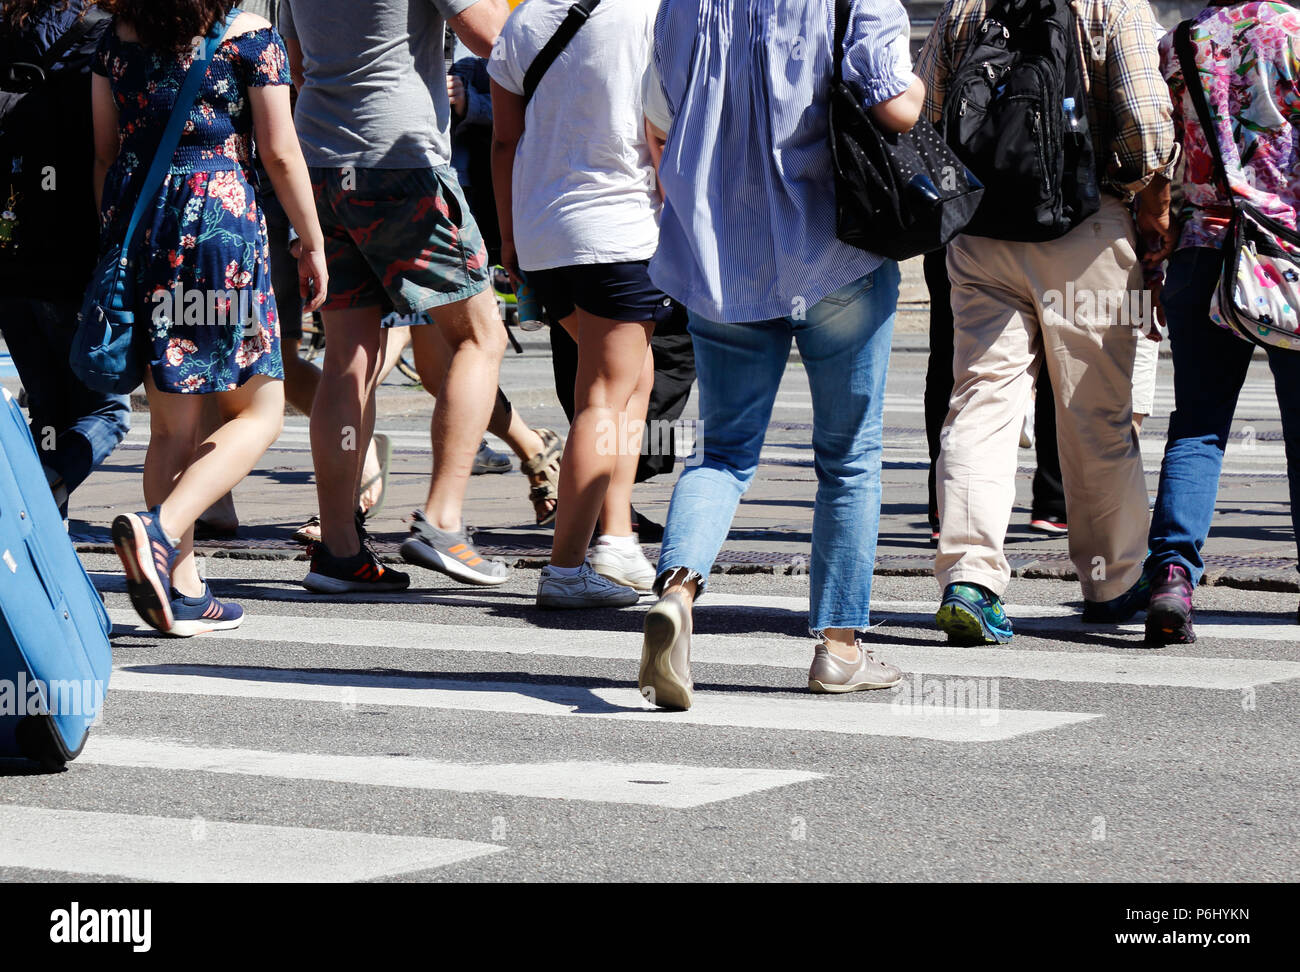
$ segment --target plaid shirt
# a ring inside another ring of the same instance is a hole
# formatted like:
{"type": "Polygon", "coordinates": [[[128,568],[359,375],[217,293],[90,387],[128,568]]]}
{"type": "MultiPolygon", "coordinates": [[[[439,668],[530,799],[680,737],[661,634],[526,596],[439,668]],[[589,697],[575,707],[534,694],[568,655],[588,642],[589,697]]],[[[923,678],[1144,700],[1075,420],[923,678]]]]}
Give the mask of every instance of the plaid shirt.
{"type": "MultiPolygon", "coordinates": [[[[1078,31],[1079,52],[1087,80],[1090,128],[1104,185],[1126,199],[1146,185],[1157,172],[1172,180],[1178,156],[1169,90],[1160,69],[1157,41],[1162,31],[1145,0],[1072,0],[1078,31]]],[[[948,0],[921,50],[915,73],[926,83],[925,111],[932,121],[940,122],[949,79],[962,60],[990,6],[985,0],[948,0]]]]}

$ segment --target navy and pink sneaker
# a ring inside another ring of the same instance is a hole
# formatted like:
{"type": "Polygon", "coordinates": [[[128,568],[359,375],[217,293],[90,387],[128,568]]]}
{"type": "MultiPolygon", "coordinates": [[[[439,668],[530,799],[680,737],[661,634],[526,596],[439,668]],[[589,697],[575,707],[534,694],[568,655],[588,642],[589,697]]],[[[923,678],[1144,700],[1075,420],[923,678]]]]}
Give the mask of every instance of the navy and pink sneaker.
{"type": "Polygon", "coordinates": [[[220,602],[213,596],[209,587],[205,584],[203,593],[198,597],[174,596],[170,604],[173,616],[173,624],[169,634],[175,637],[190,637],[216,631],[237,628],[242,622],[244,611],[237,605],[220,602]]]}
{"type": "Polygon", "coordinates": [[[1169,564],[1160,568],[1152,588],[1146,617],[1145,644],[1155,646],[1195,643],[1196,638],[1193,624],[1194,614],[1192,602],[1193,587],[1186,569],[1179,564],[1169,564]]]}
{"type": "Polygon", "coordinates": [[[170,633],[174,620],[171,605],[172,595],[170,577],[179,552],[160,527],[159,506],[145,512],[120,515],[113,520],[111,533],[114,546],[126,573],[128,595],[135,610],[146,623],[163,633],[170,633]]]}

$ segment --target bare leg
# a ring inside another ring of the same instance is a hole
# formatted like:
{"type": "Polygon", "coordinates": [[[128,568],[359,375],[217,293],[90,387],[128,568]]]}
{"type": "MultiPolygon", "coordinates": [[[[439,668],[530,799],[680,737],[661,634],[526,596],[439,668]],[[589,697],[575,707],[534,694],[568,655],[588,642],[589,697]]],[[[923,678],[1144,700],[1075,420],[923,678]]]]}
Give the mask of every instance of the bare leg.
{"type": "Polygon", "coordinates": [[[430,311],[435,324],[453,351],[440,387],[429,383],[438,379],[438,357],[432,335],[425,335],[426,327],[413,328],[412,337],[417,369],[427,387],[439,387],[432,421],[433,469],[425,514],[431,524],[440,530],[456,531],[462,528],[462,506],[474,458],[490,419],[499,376],[499,367],[508,341],[490,288],[464,301],[430,311]]]}
{"type": "MultiPolygon", "coordinates": [[[[182,459],[183,436],[163,434],[167,450],[167,469],[161,462],[151,469],[147,458],[145,480],[146,504],[160,505],[159,524],[168,536],[182,536],[182,544],[171,582],[185,596],[198,596],[203,588],[194,565],[192,539],[194,521],[211,503],[243,480],[278,436],[282,428],[284,403],[282,382],[265,376],[256,376],[236,390],[213,394],[224,422],[193,449],[182,459]]],[[[150,380],[147,386],[152,413],[173,411],[172,399],[189,397],[158,392],[150,380]]]]}
{"type": "MultiPolygon", "coordinates": [[[[211,528],[234,531],[238,526],[238,516],[232,493],[228,492],[207,509],[199,518],[211,528]]],[[[214,395],[202,395],[201,420],[197,434],[200,439],[206,438],[221,425],[221,414],[214,395]]]]}
{"type": "Polygon", "coordinates": [[[311,441],[321,519],[322,539],[329,551],[337,557],[350,557],[360,550],[353,517],[365,449],[373,423],[375,386],[381,362],[380,307],[369,307],[323,312],[327,334],[324,367],[311,415],[311,441]]]}
{"type": "MultiPolygon", "coordinates": [[[[551,563],[556,566],[570,568],[582,565],[620,456],[627,446],[625,441],[630,403],[641,382],[653,327],[652,323],[627,323],[596,317],[579,310],[562,323],[576,337],[580,351],[575,386],[575,413],[560,469],[560,496],[551,563]]],[[[625,502],[621,519],[627,536],[631,533],[629,499],[625,502]]],[[[606,530],[618,530],[619,523],[606,523],[606,530]]]]}
{"type": "MultiPolygon", "coordinates": [[[[521,460],[531,459],[544,450],[544,442],[510,405],[498,389],[497,394],[487,430],[504,441],[521,460]]],[[[427,352],[430,357],[430,368],[445,377],[447,368],[452,356],[452,350],[441,330],[435,328],[427,352]]]]}
{"type": "Polygon", "coordinates": [[[601,509],[600,520],[603,532],[611,536],[631,536],[633,532],[631,517],[632,494],[640,458],[643,431],[648,409],[648,404],[654,381],[654,365],[652,351],[647,347],[640,376],[626,409],[626,427],[628,431],[626,448],[621,450],[601,509]]]}

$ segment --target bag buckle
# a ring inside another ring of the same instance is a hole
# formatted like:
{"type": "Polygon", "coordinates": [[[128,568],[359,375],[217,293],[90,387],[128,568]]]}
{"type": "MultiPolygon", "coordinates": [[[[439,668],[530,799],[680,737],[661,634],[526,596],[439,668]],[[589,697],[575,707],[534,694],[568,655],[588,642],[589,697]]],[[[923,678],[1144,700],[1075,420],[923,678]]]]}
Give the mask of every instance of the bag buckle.
{"type": "Polygon", "coordinates": [[[28,93],[46,81],[46,74],[43,68],[38,64],[27,62],[12,62],[0,77],[0,85],[4,90],[19,93],[28,93]]]}

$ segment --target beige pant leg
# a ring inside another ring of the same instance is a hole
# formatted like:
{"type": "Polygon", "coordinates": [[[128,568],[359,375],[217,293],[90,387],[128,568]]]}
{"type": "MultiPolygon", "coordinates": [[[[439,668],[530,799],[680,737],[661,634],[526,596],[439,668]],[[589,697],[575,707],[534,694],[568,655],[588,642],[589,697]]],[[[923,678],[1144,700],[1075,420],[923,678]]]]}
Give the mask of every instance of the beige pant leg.
{"type": "Polygon", "coordinates": [[[1131,216],[1119,200],[1107,196],[1099,213],[1063,238],[1027,250],[1026,273],[1034,290],[1043,296],[1041,327],[1044,356],[1056,395],[1059,452],[1068,513],[1070,554],[1087,600],[1104,601],[1121,595],[1138,580],[1145,555],[1149,521],[1148,500],[1140,453],[1131,430],[1134,364],[1139,336],[1130,324],[1127,309],[1141,296],[1142,276],[1134,246],[1135,233],[1131,216]]]}
{"type": "Polygon", "coordinates": [[[954,387],[944,427],[936,470],[940,528],[934,573],[942,588],[952,583],[977,583],[1001,597],[1010,581],[1011,569],[1002,549],[1015,497],[1015,481],[1021,425],[1033,390],[1038,339],[1035,307],[1024,295],[1024,279],[1018,254],[1023,245],[961,235],[949,245],[948,260],[954,318],[954,387]]]}

